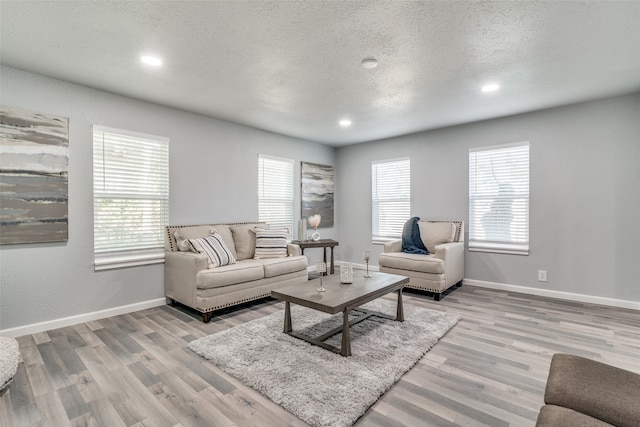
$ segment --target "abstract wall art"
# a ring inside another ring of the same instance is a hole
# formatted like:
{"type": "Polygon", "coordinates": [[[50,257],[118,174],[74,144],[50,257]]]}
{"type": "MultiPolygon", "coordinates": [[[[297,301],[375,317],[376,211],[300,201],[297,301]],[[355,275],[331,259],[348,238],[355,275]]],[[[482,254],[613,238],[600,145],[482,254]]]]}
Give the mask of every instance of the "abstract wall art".
{"type": "Polygon", "coordinates": [[[334,227],[334,170],[333,166],[322,165],[313,163],[301,162],[301,218],[308,218],[316,214],[321,216],[320,227],[334,227]]]}
{"type": "Polygon", "coordinates": [[[69,157],[68,118],[31,112],[12,107],[0,106],[0,244],[12,244],[68,241],[68,165],[69,157]]]}

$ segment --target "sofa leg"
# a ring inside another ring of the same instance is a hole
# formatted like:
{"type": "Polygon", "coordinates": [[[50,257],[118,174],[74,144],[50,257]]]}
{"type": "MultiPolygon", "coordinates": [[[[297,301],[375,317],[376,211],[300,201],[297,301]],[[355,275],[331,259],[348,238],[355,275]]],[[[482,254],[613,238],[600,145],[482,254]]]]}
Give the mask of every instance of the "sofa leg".
{"type": "Polygon", "coordinates": [[[455,286],[458,287],[462,287],[463,283],[462,279],[460,282],[459,280],[458,284],[457,282],[455,286]]]}
{"type": "Polygon", "coordinates": [[[434,300],[436,301],[440,301],[441,299],[441,293],[434,293],[434,300]]]}
{"type": "Polygon", "coordinates": [[[205,312],[207,313],[202,313],[202,319],[203,323],[209,323],[212,317],[212,312],[205,312]]]}
{"type": "Polygon", "coordinates": [[[176,304],[175,300],[169,297],[167,297],[166,296],[167,304],[171,306],[175,306],[176,304]]]}

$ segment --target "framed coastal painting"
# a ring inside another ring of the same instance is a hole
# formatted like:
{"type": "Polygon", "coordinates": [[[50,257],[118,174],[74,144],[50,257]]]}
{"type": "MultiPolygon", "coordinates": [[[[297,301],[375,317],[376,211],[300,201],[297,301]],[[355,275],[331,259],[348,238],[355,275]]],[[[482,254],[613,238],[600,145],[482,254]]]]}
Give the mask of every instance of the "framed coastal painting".
{"type": "Polygon", "coordinates": [[[301,162],[301,218],[308,218],[316,214],[320,214],[321,218],[319,227],[333,227],[334,223],[334,170],[333,166],[322,165],[313,163],[301,162]]]}
{"type": "Polygon", "coordinates": [[[32,112],[12,107],[0,106],[0,244],[17,244],[68,241],[68,167],[69,155],[68,118],[32,112]]]}

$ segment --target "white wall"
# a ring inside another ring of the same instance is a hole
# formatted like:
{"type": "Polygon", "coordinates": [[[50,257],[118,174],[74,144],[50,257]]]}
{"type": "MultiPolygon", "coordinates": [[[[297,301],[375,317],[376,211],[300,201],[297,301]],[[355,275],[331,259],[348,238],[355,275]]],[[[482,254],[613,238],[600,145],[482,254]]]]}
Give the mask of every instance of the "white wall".
{"type": "Polygon", "coordinates": [[[412,214],[427,219],[463,219],[468,225],[468,148],[530,140],[530,255],[526,256],[466,252],[466,279],[626,301],[640,301],[640,94],[620,97],[399,137],[386,140],[340,148],[337,155],[337,187],[340,224],[340,259],[361,263],[361,252],[367,248],[375,252],[374,261],[382,250],[380,245],[371,245],[370,178],[371,161],[410,156],[412,181],[412,214]],[[537,282],[538,269],[548,270],[548,282],[537,282]]]}
{"type": "MultiPolygon", "coordinates": [[[[92,134],[93,124],[170,137],[170,221],[173,225],[231,221],[252,221],[257,219],[257,154],[261,153],[295,159],[296,188],[299,188],[300,160],[335,165],[335,149],[320,144],[295,139],[148,103],[9,68],[2,66],[0,80],[0,102],[5,105],[69,118],[70,152],[69,175],[69,242],[49,244],[0,245],[0,331],[113,308],[161,299],[164,295],[163,266],[159,265],[94,272],[93,267],[92,134]]],[[[337,220],[335,228],[321,230],[324,237],[336,238],[337,220]]],[[[300,202],[297,198],[294,213],[300,215],[300,202]]]]}

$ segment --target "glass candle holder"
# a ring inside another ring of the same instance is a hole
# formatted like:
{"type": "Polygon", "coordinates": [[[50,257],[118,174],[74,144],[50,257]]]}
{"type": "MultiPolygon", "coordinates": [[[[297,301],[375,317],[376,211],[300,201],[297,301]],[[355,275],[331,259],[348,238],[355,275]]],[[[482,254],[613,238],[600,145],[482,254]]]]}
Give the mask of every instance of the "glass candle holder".
{"type": "Polygon", "coordinates": [[[371,253],[370,251],[367,251],[363,252],[363,257],[366,263],[366,273],[364,277],[366,278],[370,278],[368,267],[369,267],[369,262],[371,258],[371,253]]]}
{"type": "Polygon", "coordinates": [[[353,283],[353,267],[351,263],[346,263],[341,265],[340,270],[340,282],[344,284],[349,284],[353,283]]]}
{"type": "Polygon", "coordinates": [[[320,275],[320,287],[316,289],[319,292],[325,292],[326,290],[323,286],[322,282],[324,274],[327,270],[327,268],[326,263],[322,262],[318,262],[316,265],[316,270],[320,275]]]}

